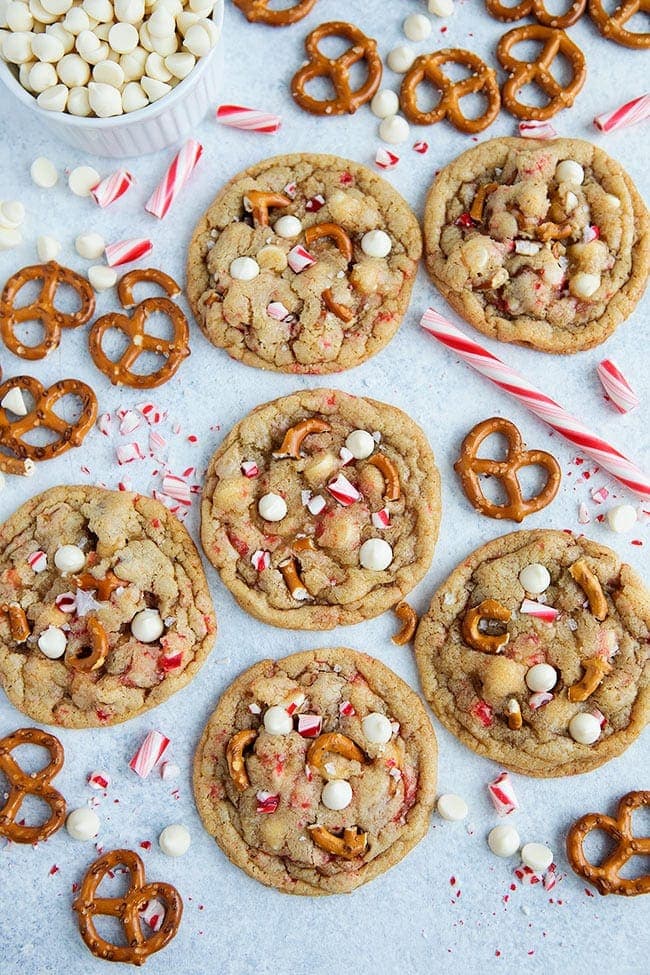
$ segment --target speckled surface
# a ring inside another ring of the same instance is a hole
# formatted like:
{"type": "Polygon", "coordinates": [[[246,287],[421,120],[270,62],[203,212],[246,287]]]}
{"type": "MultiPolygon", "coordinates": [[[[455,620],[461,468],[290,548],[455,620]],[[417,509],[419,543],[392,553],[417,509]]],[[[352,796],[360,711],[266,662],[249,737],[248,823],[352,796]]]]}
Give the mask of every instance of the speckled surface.
{"type": "MultiPolygon", "coordinates": [[[[61,732],[67,763],[57,782],[72,809],[96,796],[102,825],[99,841],[105,849],[128,845],[141,852],[150,878],[175,883],[186,902],[180,935],[146,966],[149,973],[269,973],[374,975],[378,972],[538,972],[639,971],[647,901],[602,898],[569,872],[552,892],[520,886],[511,873],[516,861],[499,861],[488,852],[484,837],[497,820],[484,787],[499,769],[468,751],[436,725],[440,748],[439,790],[459,792],[471,806],[467,823],[451,824],[434,815],[430,832],[413,853],[393,870],[347,898],[293,899],[263,888],[231,866],[202,828],[192,800],[190,773],[193,749],[221,691],[242,669],[264,656],[337,643],[374,653],[417,688],[410,652],[389,643],[395,621],[389,616],[322,636],[277,630],[245,617],[206,562],[221,629],[211,658],[193,684],[152,713],[120,727],[96,732],[61,732]],[[178,780],[162,782],[156,771],[144,782],[128,770],[128,760],[151,727],[171,736],[170,758],[181,767],[178,780]],[[162,827],[183,821],[193,834],[190,852],[181,860],[166,859],[155,842],[162,827]],[[106,796],[87,789],[86,774],[99,767],[109,771],[114,781],[106,796]]],[[[125,199],[106,212],[58,187],[39,191],[29,182],[28,165],[39,153],[51,157],[61,170],[91,160],[44,136],[32,118],[21,117],[6,92],[0,95],[1,197],[22,199],[28,210],[23,248],[0,254],[0,280],[35,259],[35,236],[49,232],[64,241],[61,260],[82,271],[87,264],[74,253],[72,238],[83,230],[98,230],[108,240],[151,234],[156,246],[150,262],[182,279],[185,246],[197,218],[225,179],[267,155],[298,150],[334,151],[371,164],[377,144],[377,122],[366,108],[352,119],[318,120],[292,108],[285,87],[300,60],[302,36],[321,20],[348,16],[379,39],[383,55],[403,39],[399,26],[404,15],[425,9],[417,0],[357,3],[321,0],[307,20],[283,31],[252,27],[230,6],[226,19],[227,70],[221,99],[281,112],[285,124],[275,137],[245,134],[223,128],[208,117],[198,133],[206,153],[187,191],[162,224],[141,208],[172,153],[128,161],[139,183],[125,199]]],[[[577,503],[585,502],[592,516],[587,532],[648,574],[648,519],[627,535],[614,535],[594,518],[627,495],[588,462],[578,465],[570,447],[418,331],[417,322],[427,303],[446,309],[421,270],[410,308],[399,334],[384,351],[363,366],[329,380],[336,387],[395,403],[423,425],[435,451],[443,482],[443,521],[434,564],[413,599],[421,612],[438,584],[467,552],[510,527],[477,516],[462,496],[452,467],[460,441],[474,422],[499,413],[517,422],[527,442],[555,452],[566,474],[558,497],[549,509],[526,520],[525,527],[578,528],[577,503]],[[612,493],[598,506],[589,492],[605,485],[612,493]]],[[[94,384],[102,413],[153,399],[183,428],[176,436],[165,426],[168,465],[175,474],[192,465],[202,472],[223,433],[256,404],[319,381],[265,373],[232,362],[192,325],[192,354],[171,382],[149,397],[135,391],[113,390],[88,358],[83,330],[64,334],[60,349],[44,361],[26,364],[0,348],[4,377],[29,371],[47,384],[70,374],[94,384]]],[[[4,975],[109,971],[107,965],[92,958],[79,939],[71,908],[72,890],[95,855],[93,844],[75,844],[63,830],[38,849],[5,845],[0,851],[0,969],[4,975]]],[[[650,399],[644,353],[648,338],[648,296],[605,346],[568,359],[484,342],[648,468],[650,399]],[[622,418],[604,401],[594,368],[604,356],[614,357],[643,397],[640,410],[622,418]]],[[[522,809],[513,817],[523,840],[540,840],[554,847],[559,873],[565,875],[564,836],[569,822],[586,811],[613,811],[618,795],[648,786],[646,733],[623,757],[588,775],[568,780],[535,781],[513,776],[522,809]]],[[[561,135],[593,138],[624,164],[647,198],[646,129],[642,126],[609,136],[596,134],[591,118],[642,92],[644,54],[605,42],[586,18],[570,31],[587,53],[590,76],[573,109],[554,120],[561,135]]],[[[159,485],[151,457],[118,470],[114,458],[116,443],[137,440],[146,446],[149,429],[143,427],[127,438],[91,432],[83,448],[41,467],[31,481],[9,479],[0,497],[0,517],[6,516],[31,493],[57,483],[102,481],[113,487],[125,474],[140,491],[159,485]]],[[[420,213],[432,174],[472,142],[443,123],[430,130],[412,129],[412,140],[398,149],[401,164],[387,176],[420,213]],[[430,141],[429,153],[421,157],[410,149],[416,138],[430,141]]],[[[487,55],[506,28],[486,18],[481,0],[467,0],[447,23],[436,19],[432,36],[417,51],[458,44],[487,55]]],[[[0,697],[0,735],[29,723],[0,697]]],[[[515,121],[502,114],[487,134],[514,134],[515,121]]],[[[100,313],[117,306],[113,293],[99,299],[100,313]]],[[[195,501],[186,524],[197,538],[197,505],[195,501]]],[[[117,166],[101,159],[94,164],[104,175],[117,166]]],[[[386,70],[385,81],[392,88],[398,78],[386,70]]]]}

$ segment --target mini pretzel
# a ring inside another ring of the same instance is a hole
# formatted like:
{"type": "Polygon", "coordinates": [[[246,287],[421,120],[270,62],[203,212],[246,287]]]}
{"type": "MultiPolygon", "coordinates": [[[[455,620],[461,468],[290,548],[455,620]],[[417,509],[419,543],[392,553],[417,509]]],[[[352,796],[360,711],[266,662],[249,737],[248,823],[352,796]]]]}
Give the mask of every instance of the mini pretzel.
{"type": "Polygon", "coordinates": [[[307,550],[312,551],[316,551],[317,547],[312,537],[304,535],[295,539],[292,544],[292,551],[299,553],[307,550]]]}
{"type": "Polygon", "coordinates": [[[400,497],[400,488],[399,475],[396,466],[385,454],[377,453],[368,460],[368,464],[378,469],[384,478],[384,491],[383,498],[387,501],[397,501],[400,497]]]}
{"type": "Polygon", "coordinates": [[[502,99],[504,107],[515,117],[526,120],[547,120],[561,110],[571,106],[584,84],[586,76],[586,64],[584,56],[579,47],[561,30],[539,25],[526,25],[511,30],[502,37],[497,46],[497,58],[509,75],[502,88],[502,99]],[[516,44],[528,40],[543,41],[543,49],[533,63],[521,61],[511,56],[510,51],[516,44]],[[536,84],[549,98],[548,104],[542,107],[526,104],[518,100],[519,91],[529,84],[536,84]],[[565,88],[553,77],[550,68],[557,54],[562,54],[571,65],[572,79],[565,88]]]}
{"type": "Polygon", "coordinates": [[[109,600],[111,595],[116,589],[125,585],[124,581],[119,579],[114,573],[109,571],[103,578],[98,578],[88,572],[82,574],[74,577],[74,582],[78,589],[86,591],[95,591],[99,601],[103,602],[109,600]]]}
{"type": "Polygon", "coordinates": [[[460,456],[453,467],[460,476],[463,489],[471,504],[480,512],[495,519],[507,518],[520,523],[527,515],[545,508],[555,498],[561,482],[561,469],[556,459],[549,453],[539,450],[525,450],[520,433],[516,426],[505,418],[493,417],[479,423],[467,434],[461,446],[460,456]],[[518,477],[519,470],[530,465],[539,465],[545,469],[547,476],[545,484],[539,493],[528,499],[524,499],[518,477]],[[478,458],[478,452],[484,440],[494,433],[500,433],[505,437],[508,447],[505,460],[500,461],[490,458],[478,458]],[[481,491],[480,475],[491,475],[497,477],[503,484],[508,500],[507,504],[500,505],[488,499],[481,491]]]}
{"type": "Polygon", "coordinates": [[[95,311],[95,293],[89,282],[75,272],[54,262],[41,265],[36,265],[23,268],[8,279],[0,297],[0,334],[6,346],[16,355],[24,359],[33,360],[42,359],[59,346],[62,328],[76,328],[88,322],[95,311]],[[14,330],[16,325],[31,321],[40,322],[44,333],[41,342],[34,346],[25,346],[17,337],[14,330]],[[76,292],[80,300],[80,307],[76,312],[69,314],[58,310],[55,306],[56,293],[60,285],[67,285],[76,292]],[[19,308],[13,306],[19,292],[31,281],[42,281],[41,290],[34,301],[19,308]]]}
{"type": "Polygon", "coordinates": [[[349,307],[338,302],[333,298],[332,290],[329,288],[323,291],[321,296],[326,308],[339,318],[343,322],[348,323],[353,319],[354,313],[349,307]]]}
{"type": "Polygon", "coordinates": [[[351,761],[356,761],[363,765],[365,758],[364,753],[352,739],[338,732],[320,734],[308,748],[306,760],[308,765],[322,771],[325,763],[325,753],[337,754],[351,761]]]}
{"type": "Polygon", "coordinates": [[[226,750],[226,758],[230,776],[237,791],[243,792],[250,786],[250,782],[245,765],[244,754],[245,750],[250,747],[257,738],[258,732],[253,729],[247,729],[237,732],[229,741],[226,750]]]}
{"type": "Polygon", "coordinates": [[[306,437],[314,433],[322,433],[331,430],[331,425],[325,421],[313,417],[298,422],[287,430],[284,436],[282,443],[277,451],[273,451],[272,456],[277,459],[291,458],[292,459],[299,459],[302,444],[306,437]]]}
{"type": "MultiPolygon", "coordinates": [[[[92,358],[97,366],[110,380],[113,385],[125,385],[135,388],[154,388],[166,382],[175,374],[184,358],[190,354],[188,322],[181,308],[167,297],[149,297],[137,304],[131,317],[114,311],[95,320],[89,334],[89,346],[92,358]],[[145,327],[148,317],[158,311],[169,317],[173,327],[172,341],[145,334],[145,327]],[[116,328],[128,338],[128,345],[118,360],[114,362],[104,352],[102,343],[105,333],[116,328]],[[155,353],[167,361],[157,370],[148,374],[133,373],[132,368],[139,356],[145,352],[155,353]]],[[[118,295],[124,308],[134,307],[133,287],[137,282],[146,281],[160,285],[170,297],[179,293],[178,285],[167,275],[156,269],[136,269],[123,276],[118,287],[118,295]]]]}
{"type": "Polygon", "coordinates": [[[486,6],[489,13],[496,19],[503,22],[512,22],[533,14],[539,23],[545,26],[564,29],[574,24],[582,15],[585,9],[587,0],[569,0],[570,6],[566,13],[561,16],[552,13],[547,10],[545,0],[523,0],[515,6],[505,6],[498,0],[486,0],[486,6]]]}
{"type": "Polygon", "coordinates": [[[498,114],[501,100],[495,71],[473,52],[459,49],[444,49],[433,53],[418,56],[402,81],[400,93],[400,105],[407,119],[415,124],[426,125],[434,124],[446,117],[455,128],[462,132],[475,133],[482,131],[492,123],[498,114]],[[460,109],[460,99],[474,93],[482,93],[486,99],[487,105],[484,114],[476,118],[467,118],[460,109]],[[420,110],[417,105],[417,89],[423,81],[427,81],[440,92],[441,96],[437,105],[429,111],[420,110]],[[460,64],[471,69],[472,74],[459,81],[453,81],[445,75],[442,69],[448,63],[460,64]]]}
{"type": "Polygon", "coordinates": [[[80,380],[72,379],[61,380],[46,389],[37,379],[27,376],[19,376],[6,380],[0,387],[0,402],[11,389],[17,388],[28,393],[33,401],[33,406],[25,416],[10,420],[6,410],[0,406],[0,447],[10,451],[12,455],[0,453],[0,470],[10,473],[27,474],[35,461],[49,460],[82,443],[84,438],[95,422],[97,414],[97,400],[92,389],[80,380]],[[61,418],[54,410],[58,401],[69,395],[75,395],[81,402],[81,411],[78,419],[73,424],[61,418]],[[47,445],[36,446],[23,439],[25,435],[39,426],[59,436],[47,445]]]}
{"type": "Polygon", "coordinates": [[[81,883],[78,895],[72,906],[77,915],[81,936],[93,955],[104,960],[129,963],[139,966],[151,955],[165,947],[177,933],[183,913],[183,902],[178,892],[172,885],[165,883],[145,883],[145,870],[143,862],[135,852],[123,849],[107,852],[90,866],[81,883]],[[119,865],[126,867],[130,875],[129,891],[118,897],[97,897],[96,892],[101,883],[119,865]],[[140,913],[147,902],[153,899],[161,901],[165,909],[163,925],[149,938],[144,937],[141,926],[140,913]],[[115,945],[98,935],[94,920],[94,915],[115,917],[124,925],[126,945],[115,945]]]}
{"type": "Polygon", "coordinates": [[[600,582],[597,577],[581,558],[569,567],[569,573],[574,580],[583,590],[587,597],[591,613],[599,621],[603,621],[607,616],[609,611],[607,601],[602,589],[600,582]]]}
{"type": "Polygon", "coordinates": [[[523,723],[522,715],[520,705],[516,699],[511,699],[508,703],[507,714],[508,712],[508,726],[510,730],[520,730],[523,723]]]}
{"type": "Polygon", "coordinates": [[[232,0],[235,4],[244,14],[247,20],[252,23],[262,23],[274,27],[281,27],[293,24],[307,16],[315,4],[317,0],[299,0],[291,6],[277,10],[268,8],[270,0],[232,0]]]}
{"type": "Polygon", "coordinates": [[[471,219],[480,224],[483,219],[483,213],[487,197],[498,188],[498,184],[494,182],[490,182],[479,187],[474,197],[469,212],[471,219]]]}
{"type": "Polygon", "coordinates": [[[66,804],[62,795],[51,786],[51,781],[63,767],[64,751],[60,741],[52,735],[35,728],[27,728],[18,730],[0,740],[0,770],[7,779],[8,789],[6,801],[0,807],[0,834],[13,842],[24,844],[36,843],[46,839],[64,824],[66,812],[66,804]],[[27,773],[18,765],[10,753],[23,744],[36,745],[44,748],[49,752],[51,760],[46,766],[37,772],[27,773]],[[26,825],[16,821],[23,801],[29,794],[43,801],[51,809],[51,814],[45,822],[37,825],[26,825]]]}
{"type": "Polygon", "coordinates": [[[278,563],[278,567],[283,577],[292,598],[298,601],[302,601],[312,598],[300,577],[298,563],[296,559],[293,555],[278,563]]]}
{"type": "Polygon", "coordinates": [[[570,237],[572,233],[572,229],[570,224],[559,225],[552,222],[545,222],[536,227],[536,235],[538,240],[545,242],[552,240],[562,240],[570,237]]]}
{"type": "Polygon", "coordinates": [[[320,848],[334,855],[351,860],[363,855],[367,847],[368,834],[364,832],[358,832],[358,828],[344,828],[342,836],[338,836],[322,825],[316,824],[308,827],[313,842],[320,848]]]}
{"type": "Polygon", "coordinates": [[[368,37],[355,26],[341,21],[335,21],[322,24],[312,31],[304,41],[308,60],[293,77],[291,84],[292,95],[299,106],[313,115],[330,115],[353,114],[361,106],[372,99],[379,87],[382,74],[382,61],[377,52],[376,41],[368,37]],[[341,37],[350,41],[350,47],[336,58],[329,58],[322,54],[319,48],[320,41],[329,36],[341,37]],[[335,91],[335,97],[330,99],[316,99],[307,94],[305,86],[315,79],[323,77],[329,78],[335,91]],[[357,89],[351,89],[349,73],[353,65],[362,61],[366,62],[367,74],[365,82],[357,89]]]}
{"type": "Polygon", "coordinates": [[[332,223],[324,223],[310,226],[305,231],[305,240],[308,247],[317,240],[327,237],[332,239],[340,252],[349,264],[353,256],[353,248],[351,239],[345,231],[339,225],[332,223]]]}
{"type": "Polygon", "coordinates": [[[7,617],[10,631],[12,639],[17,643],[21,643],[25,641],[30,634],[31,630],[25,613],[21,606],[16,602],[11,604],[4,604],[0,606],[0,614],[7,617]]]}
{"type": "Polygon", "coordinates": [[[507,629],[502,633],[495,633],[491,634],[480,630],[479,625],[482,620],[495,620],[506,624],[511,618],[511,612],[494,599],[488,599],[481,602],[478,606],[468,609],[461,625],[461,632],[464,642],[480,652],[496,654],[509,643],[510,635],[507,629]]]}
{"type": "Polygon", "coordinates": [[[650,791],[632,791],[623,796],[619,802],[616,818],[597,813],[587,814],[572,824],[567,835],[566,846],[568,859],[574,871],[596,887],[602,895],[613,894],[628,896],[650,893],[650,874],[646,873],[636,878],[623,878],[620,874],[623,867],[635,856],[650,856],[650,837],[636,838],[633,833],[633,814],[635,809],[650,805],[650,791]],[[616,847],[600,865],[594,865],[586,859],[583,846],[585,838],[593,830],[603,830],[616,842],[616,847]]]}
{"type": "Polygon", "coordinates": [[[401,601],[394,607],[393,611],[402,624],[400,630],[391,637],[391,643],[399,646],[408,644],[413,639],[418,621],[418,616],[414,609],[405,601],[401,601]]]}
{"type": "Polygon", "coordinates": [[[87,621],[87,627],[89,639],[89,646],[83,646],[73,651],[68,647],[65,654],[65,664],[72,669],[79,671],[90,672],[97,670],[104,664],[108,651],[108,636],[101,622],[95,617],[89,617],[87,621]]]}
{"type": "Polygon", "coordinates": [[[604,37],[629,48],[641,49],[650,47],[650,33],[625,30],[624,25],[639,12],[650,13],[650,0],[621,0],[616,9],[610,14],[606,11],[602,0],[589,0],[589,13],[598,30],[604,37]]]}
{"type": "Polygon", "coordinates": [[[250,205],[250,210],[255,222],[261,226],[269,226],[269,208],[284,208],[291,205],[291,201],[288,197],[278,193],[267,192],[256,190],[246,192],[245,199],[250,205]]]}
{"type": "Polygon", "coordinates": [[[605,676],[611,672],[612,666],[602,657],[598,656],[586,659],[583,663],[584,673],[580,681],[568,688],[568,700],[575,703],[586,701],[594,692],[600,684],[605,676]]]}

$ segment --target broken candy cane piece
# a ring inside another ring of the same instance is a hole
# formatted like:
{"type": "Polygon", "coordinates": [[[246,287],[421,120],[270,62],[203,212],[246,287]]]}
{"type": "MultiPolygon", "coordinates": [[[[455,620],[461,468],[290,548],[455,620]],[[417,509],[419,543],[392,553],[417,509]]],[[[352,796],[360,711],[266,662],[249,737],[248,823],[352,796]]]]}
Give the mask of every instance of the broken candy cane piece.
{"type": "Polygon", "coordinates": [[[134,182],[134,177],[126,170],[121,169],[116,172],[106,177],[90,190],[90,194],[99,207],[106,208],[126,193],[134,182]]]}
{"type": "Polygon", "coordinates": [[[518,125],[518,129],[520,137],[544,140],[549,140],[557,137],[557,132],[549,122],[540,120],[530,120],[520,121],[518,125]]]}
{"type": "Polygon", "coordinates": [[[375,158],[375,163],[379,169],[388,170],[395,168],[400,160],[399,156],[383,147],[378,147],[375,158]]]}
{"type": "Polygon", "coordinates": [[[550,606],[528,599],[524,599],[520,607],[520,613],[526,615],[530,615],[543,621],[549,623],[554,622],[560,614],[558,610],[550,606]]]}
{"type": "Polygon", "coordinates": [[[94,771],[90,773],[87,778],[87,784],[92,788],[96,790],[105,790],[109,788],[111,781],[109,774],[102,770],[100,771],[94,771]]]}
{"type": "Polygon", "coordinates": [[[304,738],[317,738],[321,732],[322,724],[322,718],[319,714],[302,714],[298,715],[298,733],[304,738]]]}
{"type": "Polygon", "coordinates": [[[553,700],[553,695],[549,692],[535,692],[530,697],[528,703],[530,709],[534,711],[537,710],[553,700]]]}
{"type": "Polygon", "coordinates": [[[496,811],[499,816],[504,816],[508,815],[520,807],[516,797],[510,776],[508,772],[502,772],[497,778],[488,784],[488,791],[493,804],[496,811]]]}
{"type": "Polygon", "coordinates": [[[279,794],[273,794],[266,791],[260,791],[256,793],[257,805],[256,811],[260,814],[270,814],[275,812],[279,806],[280,800],[279,794]]]}
{"type": "Polygon", "coordinates": [[[47,567],[47,558],[46,553],[41,550],[37,550],[29,555],[27,558],[27,562],[35,573],[42,573],[47,567]]]}
{"type": "Polygon", "coordinates": [[[258,476],[259,471],[258,465],[253,461],[243,461],[241,464],[241,470],[245,477],[252,479],[258,476]]]}
{"type": "Polygon", "coordinates": [[[216,115],[217,121],[227,126],[249,131],[267,134],[274,134],[281,126],[281,117],[277,115],[242,106],[230,105],[221,105],[217,108],[216,115]]]}
{"type": "Polygon", "coordinates": [[[301,245],[297,245],[290,250],[287,256],[287,261],[289,266],[294,273],[299,273],[316,263],[316,259],[301,245]]]}
{"type": "Polygon", "coordinates": [[[271,561],[271,552],[264,550],[256,550],[251,557],[251,562],[257,572],[261,572],[270,567],[271,561]]]}
{"type": "Polygon", "coordinates": [[[385,507],[371,514],[371,520],[374,527],[381,530],[390,526],[390,514],[387,508],[385,507]]]}
{"type": "Polygon", "coordinates": [[[146,778],[159,762],[170,744],[170,739],[165,736],[158,731],[152,730],[147,735],[135,754],[129,763],[129,768],[142,778],[146,778]]]}
{"type": "Polygon", "coordinates": [[[639,398],[623,374],[611,359],[603,359],[597,367],[597,373],[601,383],[612,404],[619,413],[624,414],[639,406],[639,398]]]}
{"type": "Polygon", "coordinates": [[[336,477],[328,483],[327,488],[330,493],[342,506],[346,507],[351,505],[360,499],[361,495],[358,491],[343,474],[339,473],[336,477]]]}

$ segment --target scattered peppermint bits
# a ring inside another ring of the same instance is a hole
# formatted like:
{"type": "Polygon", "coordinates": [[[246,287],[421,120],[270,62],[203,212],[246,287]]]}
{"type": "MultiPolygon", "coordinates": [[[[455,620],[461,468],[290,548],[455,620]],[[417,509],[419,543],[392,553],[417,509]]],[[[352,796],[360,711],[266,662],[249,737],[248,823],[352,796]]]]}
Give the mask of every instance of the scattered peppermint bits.
{"type": "Polygon", "coordinates": [[[517,800],[509,773],[504,771],[494,780],[488,784],[488,791],[496,812],[501,816],[507,816],[520,807],[517,800]]]}
{"type": "Polygon", "coordinates": [[[119,241],[115,243],[106,245],[105,250],[105,254],[107,262],[110,267],[115,267],[136,261],[149,254],[153,248],[153,242],[147,238],[132,238],[119,241]]]}
{"type": "Polygon", "coordinates": [[[383,147],[379,147],[376,152],[375,159],[375,163],[377,167],[383,170],[389,170],[395,168],[401,159],[398,155],[383,147]]]}
{"type": "Polygon", "coordinates": [[[142,778],[146,778],[150,773],[159,763],[167,749],[171,740],[156,730],[149,732],[128,765],[130,769],[142,778]]]}
{"type": "Polygon", "coordinates": [[[257,572],[261,572],[269,568],[271,561],[271,553],[266,550],[256,550],[251,557],[251,564],[253,565],[257,572]]]}
{"type": "Polygon", "coordinates": [[[87,783],[91,788],[99,791],[108,789],[111,783],[111,779],[107,771],[101,770],[90,772],[87,778],[87,783]]]}
{"type": "Polygon", "coordinates": [[[301,245],[297,245],[290,250],[287,256],[287,261],[289,266],[294,273],[300,273],[316,263],[316,259],[301,245]]]}
{"type": "Polygon", "coordinates": [[[529,615],[542,620],[547,623],[552,623],[558,618],[560,614],[558,610],[551,606],[528,599],[523,599],[519,612],[523,615],[529,615]]]}
{"type": "Polygon", "coordinates": [[[265,730],[271,735],[278,736],[289,735],[293,730],[293,718],[283,706],[275,705],[267,709],[264,715],[263,721],[265,730]]]}
{"type": "Polygon", "coordinates": [[[448,821],[463,821],[467,816],[469,811],[467,804],[463,798],[456,794],[451,793],[439,795],[436,806],[439,815],[444,819],[448,821]]]}
{"type": "Polygon", "coordinates": [[[38,574],[46,570],[47,566],[47,554],[41,550],[37,550],[27,557],[27,561],[34,573],[38,574]]]}
{"type": "Polygon", "coordinates": [[[384,715],[378,712],[371,712],[363,718],[361,723],[363,734],[369,743],[382,745],[388,743],[392,737],[393,731],[392,725],[389,719],[384,715]]]}
{"type": "Polygon", "coordinates": [[[496,856],[500,857],[507,858],[513,855],[519,850],[520,844],[520,839],[519,834],[513,826],[509,825],[501,825],[493,828],[488,835],[487,840],[489,848],[496,856]]]}
{"type": "Polygon", "coordinates": [[[160,834],[158,842],[161,850],[164,854],[170,857],[179,857],[184,855],[188,851],[191,841],[191,837],[188,829],[183,824],[173,824],[164,828],[160,834]]]}
{"type": "Polygon", "coordinates": [[[338,503],[344,507],[348,507],[358,501],[361,497],[359,492],[343,474],[339,473],[336,477],[327,484],[327,489],[332,496],[336,499],[338,503]]]}
{"type": "Polygon", "coordinates": [[[71,811],[68,815],[66,821],[66,830],[72,839],[82,842],[86,842],[93,839],[98,835],[101,825],[99,818],[95,812],[87,806],[84,806],[71,811]]]}
{"type": "Polygon", "coordinates": [[[305,713],[298,715],[298,733],[304,738],[315,738],[320,735],[322,727],[322,716],[314,714],[305,713]]]}

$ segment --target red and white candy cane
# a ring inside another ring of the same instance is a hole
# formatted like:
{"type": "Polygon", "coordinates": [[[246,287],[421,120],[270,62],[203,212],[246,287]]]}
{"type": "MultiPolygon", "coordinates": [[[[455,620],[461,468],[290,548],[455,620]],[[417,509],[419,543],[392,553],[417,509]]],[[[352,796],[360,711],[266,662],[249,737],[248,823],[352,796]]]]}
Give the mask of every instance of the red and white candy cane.
{"type": "Polygon", "coordinates": [[[152,730],[147,735],[137,751],[131,760],[129,764],[130,769],[143,778],[147,777],[160,761],[170,743],[170,739],[165,736],[158,731],[152,730]]]}
{"type": "Polygon", "coordinates": [[[217,108],[216,115],[217,121],[225,125],[243,130],[269,134],[277,132],[281,125],[281,117],[271,113],[265,113],[261,111],[242,106],[230,105],[222,105],[217,108]]]}
{"type": "Polygon", "coordinates": [[[493,804],[498,815],[503,816],[508,815],[520,807],[515,794],[513,785],[508,772],[504,771],[494,780],[488,784],[488,791],[493,804]]]}
{"type": "Polygon", "coordinates": [[[376,152],[375,161],[376,167],[386,170],[393,169],[399,163],[400,159],[398,155],[383,147],[379,147],[376,152]]]}
{"type": "Polygon", "coordinates": [[[556,138],[558,133],[548,121],[534,120],[527,120],[525,121],[520,121],[518,125],[518,130],[521,137],[534,139],[549,140],[556,138]]]}
{"type": "Polygon", "coordinates": [[[595,126],[602,132],[610,132],[637,124],[650,118],[650,94],[644,94],[622,105],[613,111],[596,116],[593,121],[595,126]]]}
{"type": "Polygon", "coordinates": [[[359,500],[361,496],[359,492],[343,474],[339,473],[336,477],[328,483],[327,488],[330,493],[342,506],[347,507],[359,500]]]}
{"type": "Polygon", "coordinates": [[[650,478],[613,446],[591,431],[553,400],[501,360],[465,335],[433,309],[429,308],[422,317],[420,324],[430,334],[494,384],[515,398],[572,444],[591,457],[604,469],[633,492],[644,498],[650,498],[650,478]]]}
{"type": "Polygon", "coordinates": [[[604,359],[597,367],[597,373],[603,387],[615,409],[624,414],[639,406],[639,398],[623,374],[611,359],[604,359]]]}
{"type": "Polygon", "coordinates": [[[112,267],[120,266],[140,259],[150,253],[153,248],[153,242],[146,238],[130,238],[111,244],[106,245],[105,254],[108,265],[112,267]]]}
{"type": "Polygon", "coordinates": [[[183,187],[193,172],[203,153],[203,145],[190,138],[173,159],[162,179],[156,187],[145,205],[145,210],[160,219],[164,218],[183,187]]]}
{"type": "Polygon", "coordinates": [[[116,172],[108,176],[99,182],[96,186],[91,189],[91,194],[96,203],[102,208],[106,208],[125,194],[134,183],[134,177],[126,170],[121,169],[116,172]]]}
{"type": "Polygon", "coordinates": [[[287,256],[287,260],[290,268],[296,273],[300,273],[309,267],[316,263],[316,259],[301,245],[295,245],[289,252],[287,256]]]}

